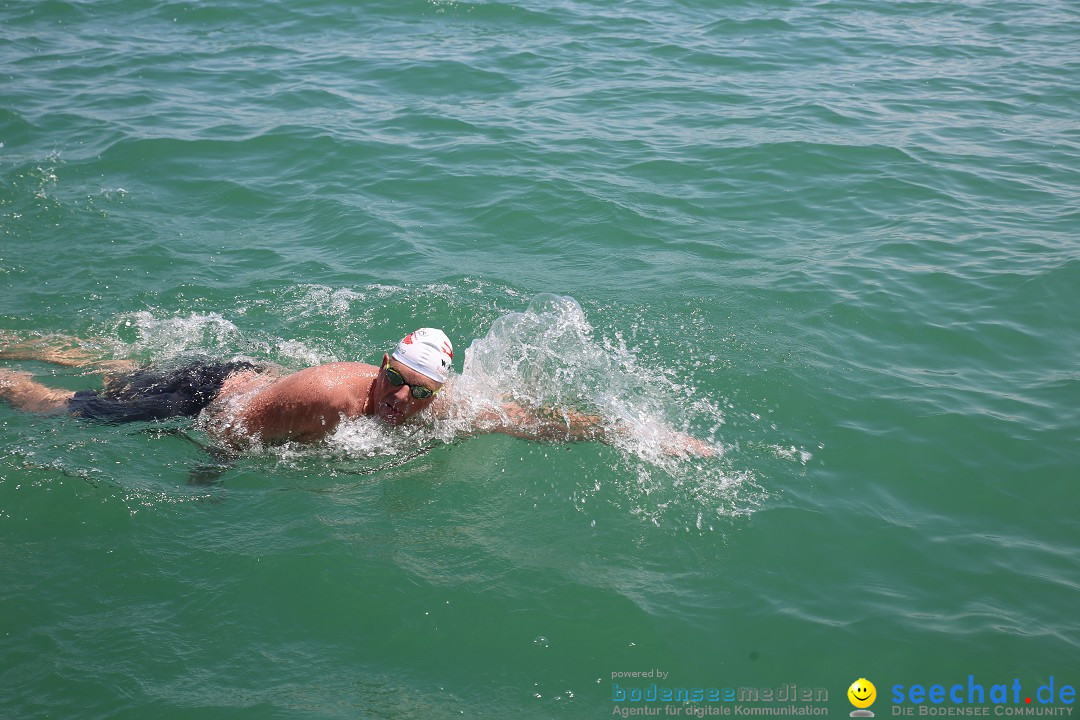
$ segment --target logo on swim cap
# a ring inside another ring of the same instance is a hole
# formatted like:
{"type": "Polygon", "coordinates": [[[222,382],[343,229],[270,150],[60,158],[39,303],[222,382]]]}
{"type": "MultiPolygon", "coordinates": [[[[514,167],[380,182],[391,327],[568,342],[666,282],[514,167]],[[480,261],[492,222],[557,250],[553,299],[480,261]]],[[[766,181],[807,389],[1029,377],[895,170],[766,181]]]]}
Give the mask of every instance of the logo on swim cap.
{"type": "Polygon", "coordinates": [[[392,354],[392,358],[404,365],[442,384],[447,381],[452,363],[453,353],[452,343],[442,330],[431,328],[421,328],[405,336],[392,354]]]}

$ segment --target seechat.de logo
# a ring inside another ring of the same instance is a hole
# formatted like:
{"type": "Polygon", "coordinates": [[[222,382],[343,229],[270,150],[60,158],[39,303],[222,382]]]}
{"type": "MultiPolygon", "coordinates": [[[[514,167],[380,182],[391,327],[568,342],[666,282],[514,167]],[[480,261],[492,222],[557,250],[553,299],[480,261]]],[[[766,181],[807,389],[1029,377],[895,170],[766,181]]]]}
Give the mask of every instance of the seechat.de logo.
{"type": "Polygon", "coordinates": [[[860,678],[853,683],[849,688],[847,693],[849,700],[856,709],[850,713],[850,717],[874,717],[874,713],[867,709],[873,704],[876,699],[876,688],[872,683],[864,678],[860,678]]]}

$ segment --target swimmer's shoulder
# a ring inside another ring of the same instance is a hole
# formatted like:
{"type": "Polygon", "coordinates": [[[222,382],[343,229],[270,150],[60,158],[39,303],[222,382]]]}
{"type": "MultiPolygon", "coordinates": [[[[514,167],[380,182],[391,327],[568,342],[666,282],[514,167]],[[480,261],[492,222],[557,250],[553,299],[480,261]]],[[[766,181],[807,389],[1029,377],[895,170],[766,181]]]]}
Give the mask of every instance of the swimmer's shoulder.
{"type": "Polygon", "coordinates": [[[217,394],[216,402],[226,401],[230,398],[247,394],[271,384],[277,380],[282,374],[282,368],[275,366],[269,366],[262,368],[253,368],[234,371],[227,376],[217,394]]]}
{"type": "Polygon", "coordinates": [[[291,373],[277,379],[259,391],[253,399],[254,408],[263,405],[279,406],[281,412],[298,411],[302,408],[311,411],[342,412],[351,415],[359,412],[358,406],[363,406],[379,371],[378,367],[356,362],[335,362],[311,367],[291,373]]]}
{"type": "Polygon", "coordinates": [[[353,362],[333,362],[307,368],[293,373],[281,378],[281,382],[290,381],[306,384],[324,384],[329,387],[333,387],[343,384],[356,383],[369,384],[378,375],[380,368],[365,363],[353,362]]]}
{"type": "Polygon", "coordinates": [[[340,361],[338,362],[332,362],[314,366],[307,369],[310,370],[324,372],[332,372],[348,374],[358,374],[368,376],[376,376],[381,368],[366,363],[347,361],[340,361]]]}

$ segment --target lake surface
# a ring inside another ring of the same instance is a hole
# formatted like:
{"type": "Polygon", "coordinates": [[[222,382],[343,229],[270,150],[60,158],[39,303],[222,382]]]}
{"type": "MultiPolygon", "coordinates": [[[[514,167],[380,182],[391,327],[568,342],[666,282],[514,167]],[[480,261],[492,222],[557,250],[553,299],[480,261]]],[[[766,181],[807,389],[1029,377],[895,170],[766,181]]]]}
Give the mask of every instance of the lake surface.
{"type": "MultiPolygon", "coordinates": [[[[859,677],[877,684],[877,717],[890,716],[894,685],[1021,684],[1024,694],[1080,683],[1080,321],[1080,8],[1073,2],[691,0],[507,2],[280,0],[150,1],[11,0],[0,4],[0,327],[6,342],[34,340],[162,365],[200,356],[253,359],[294,368],[335,360],[376,361],[413,327],[443,327],[455,343],[455,383],[597,414],[626,431],[614,443],[536,443],[501,435],[470,436],[452,424],[395,431],[365,420],[347,423],[325,445],[264,448],[217,468],[199,423],[102,424],[21,414],[0,403],[0,716],[14,718],[606,718],[622,707],[704,712],[790,703],[618,701],[618,692],[663,687],[825,689],[828,699],[798,704],[846,716],[848,686],[859,677]],[[715,444],[717,458],[686,458],[663,452],[676,430],[715,444]]],[[[33,360],[0,360],[68,390],[96,387],[100,376],[33,360]]]]}

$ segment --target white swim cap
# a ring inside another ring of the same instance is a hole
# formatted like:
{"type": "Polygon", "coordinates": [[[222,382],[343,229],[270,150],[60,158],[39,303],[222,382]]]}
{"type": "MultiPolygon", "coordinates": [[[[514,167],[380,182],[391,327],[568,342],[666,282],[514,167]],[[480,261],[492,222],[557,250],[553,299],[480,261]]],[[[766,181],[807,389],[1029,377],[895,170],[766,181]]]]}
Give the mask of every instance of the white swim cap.
{"type": "Polygon", "coordinates": [[[438,329],[428,328],[421,328],[407,335],[402,339],[393,353],[391,358],[439,383],[445,383],[448,378],[453,356],[452,344],[444,332],[438,329]]]}

